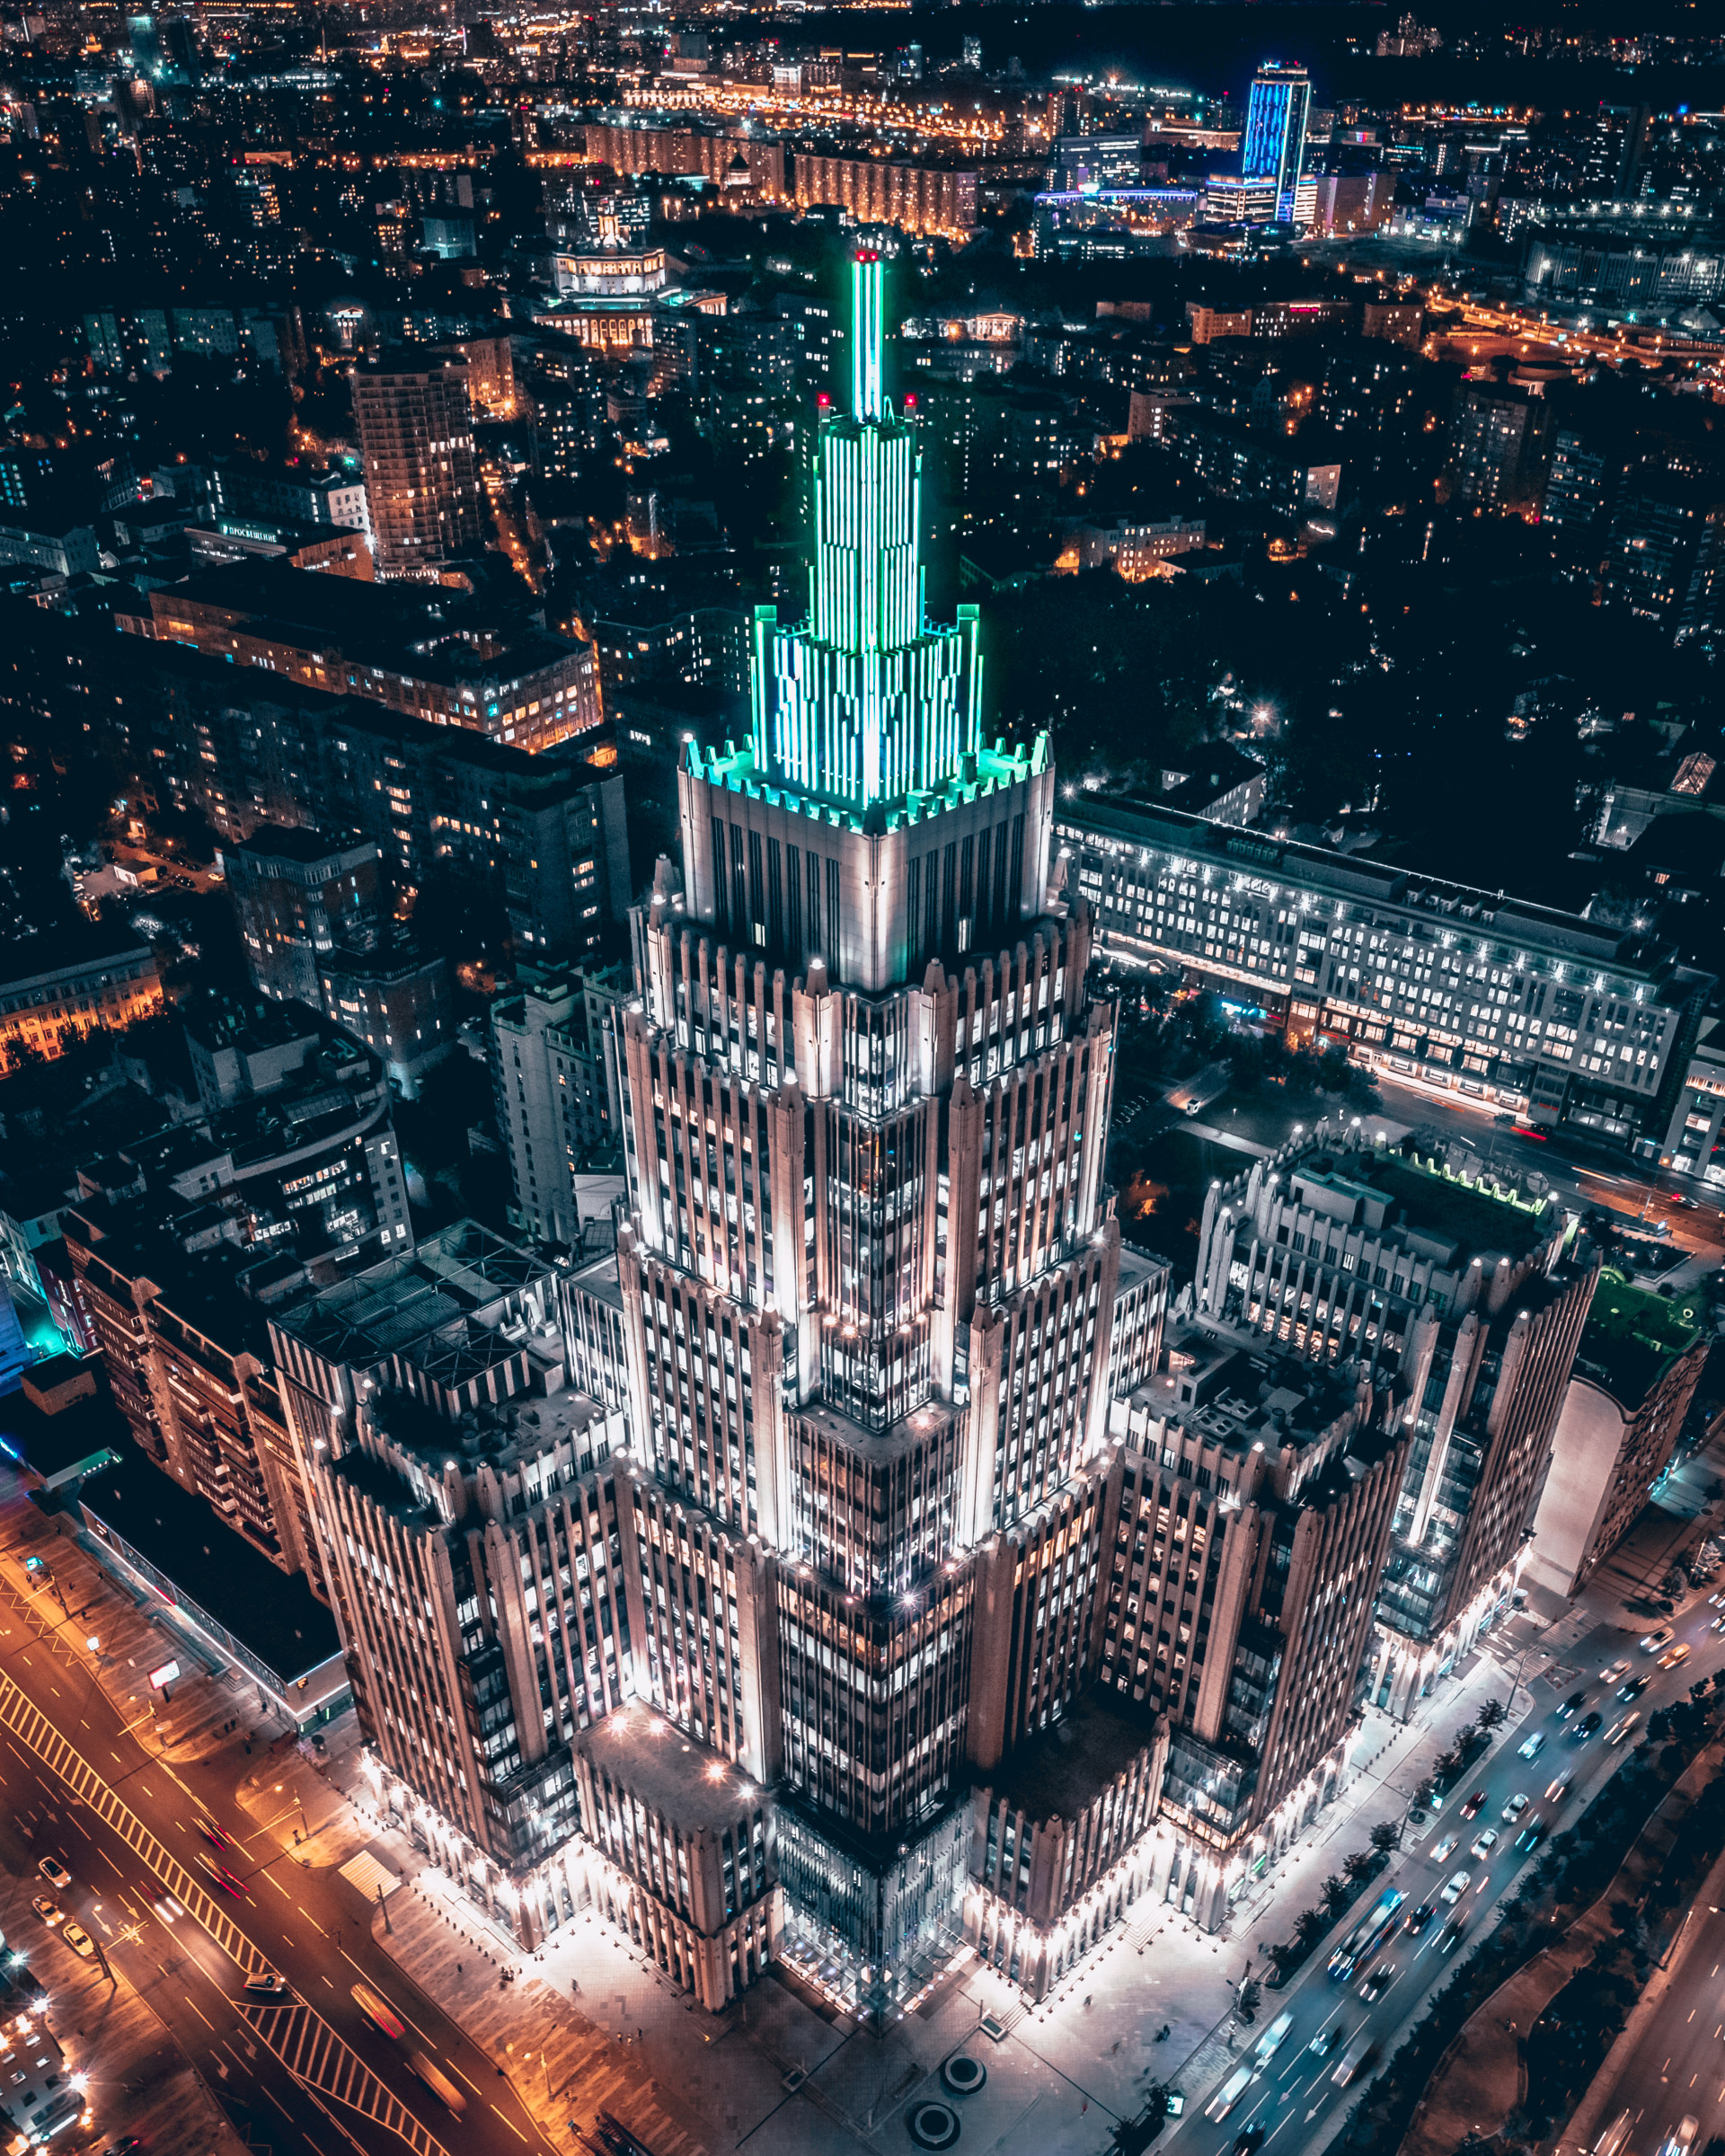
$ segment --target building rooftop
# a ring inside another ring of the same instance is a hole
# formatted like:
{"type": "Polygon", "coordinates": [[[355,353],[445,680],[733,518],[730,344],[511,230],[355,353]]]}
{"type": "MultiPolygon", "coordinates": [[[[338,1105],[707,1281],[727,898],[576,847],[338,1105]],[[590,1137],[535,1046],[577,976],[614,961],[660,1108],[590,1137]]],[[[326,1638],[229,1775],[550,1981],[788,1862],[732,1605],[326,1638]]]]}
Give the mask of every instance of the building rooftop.
{"type": "Polygon", "coordinates": [[[375,851],[375,843],[356,831],[325,834],[307,827],[262,824],[256,826],[236,850],[263,859],[281,859],[306,866],[326,861],[337,855],[361,850],[375,851]]]}
{"type": "Polygon", "coordinates": [[[299,1575],[286,1576],[236,1533],[227,1530],[207,1504],[152,1465],[137,1449],[116,1411],[108,1418],[120,1463],[85,1479],[79,1495],[84,1509],[98,1515],[177,1588],[228,1630],[287,1685],[331,1659],[341,1651],[335,1621],[299,1575]]]}
{"type": "Polygon", "coordinates": [[[75,971],[98,970],[119,964],[136,965],[153,959],[151,943],[126,925],[117,928],[81,923],[72,923],[10,941],[0,955],[0,997],[51,975],[75,971]]]}
{"type": "Polygon", "coordinates": [[[595,1771],[671,1819],[686,1833],[732,1829],[748,1804],[763,1801],[765,1792],[736,1765],[683,1734],[673,1724],[638,1703],[617,1709],[572,1738],[571,1748],[577,1758],[586,1757],[595,1771]]]}
{"type": "Polygon", "coordinates": [[[1060,1719],[1017,1748],[998,1771],[993,1791],[1039,1823],[1057,1816],[1071,1821],[1129,1769],[1137,1754],[1156,1743],[1157,1719],[1140,1710],[1136,1711],[1093,1691],[1077,1701],[1060,1719]]]}
{"type": "Polygon", "coordinates": [[[1639,1289],[1613,1269],[1602,1269],[1577,1353],[1575,1371],[1601,1383],[1623,1408],[1632,1412],[1640,1407],[1670,1367],[1699,1340],[1705,1310],[1698,1293],[1669,1298],[1639,1289]]]}
{"type": "Polygon", "coordinates": [[[349,1277],[288,1309],[277,1319],[281,1330],[331,1362],[368,1368],[394,1355],[408,1355],[438,1331],[465,1321],[473,1312],[546,1277],[550,1268],[532,1247],[505,1240],[471,1219],[464,1219],[423,1240],[411,1256],[394,1258],[349,1277]]]}
{"type": "Polygon", "coordinates": [[[1113,802],[1088,794],[1079,802],[1057,808],[1057,833],[1128,851],[1152,847],[1251,876],[1283,881],[1358,910],[1380,907],[1398,916],[1429,916],[1434,937],[1487,938],[1497,956],[1513,964],[1522,953],[1542,972],[1558,964],[1594,972],[1610,969],[1634,981],[1658,985],[1661,1000],[1685,1000],[1703,977],[1677,966],[1674,946],[1649,934],[1620,930],[1498,892],[1453,883],[1408,869],[1215,822],[1162,805],[1113,802]]]}

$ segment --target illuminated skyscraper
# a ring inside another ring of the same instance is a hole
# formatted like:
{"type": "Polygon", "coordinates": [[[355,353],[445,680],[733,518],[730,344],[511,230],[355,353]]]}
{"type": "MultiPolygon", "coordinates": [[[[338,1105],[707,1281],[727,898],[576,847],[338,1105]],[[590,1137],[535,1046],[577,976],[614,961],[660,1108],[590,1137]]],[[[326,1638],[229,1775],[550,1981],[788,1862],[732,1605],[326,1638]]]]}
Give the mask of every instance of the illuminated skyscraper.
{"type": "Polygon", "coordinates": [[[1252,84],[1242,148],[1242,181],[1267,183],[1274,191],[1274,219],[1289,224],[1295,217],[1295,199],[1301,177],[1311,102],[1311,85],[1305,68],[1266,63],[1252,84]]]}
{"type": "Polygon", "coordinates": [[[641,1002],[621,1022],[629,1215],[619,1248],[646,1600],[636,1681],[666,1715],[779,1789],[775,1843],[789,1954],[865,2010],[903,2002],[954,1940],[971,1838],[966,1789],[1022,1737],[1048,1725],[1093,1676],[1090,1598],[1104,1495],[1110,1335],[1121,1252],[1101,1182],[1113,1058],[1114,1007],[1088,1001],[1089,912],[1049,894],[1053,776],[1045,738],[1027,750],[982,744],[975,609],[945,628],[924,618],[919,532],[920,449],[914,420],[891,410],[882,379],[882,264],[866,252],[855,261],[848,410],[824,402],[813,473],[813,560],[806,618],[793,629],[756,613],[752,738],[721,752],[692,747],[680,782],[684,888],[666,862],[637,928],[641,1002]],[[656,1593],[693,1573],[734,1600],[731,1679],[715,1685],[701,1626],[656,1593]]]}

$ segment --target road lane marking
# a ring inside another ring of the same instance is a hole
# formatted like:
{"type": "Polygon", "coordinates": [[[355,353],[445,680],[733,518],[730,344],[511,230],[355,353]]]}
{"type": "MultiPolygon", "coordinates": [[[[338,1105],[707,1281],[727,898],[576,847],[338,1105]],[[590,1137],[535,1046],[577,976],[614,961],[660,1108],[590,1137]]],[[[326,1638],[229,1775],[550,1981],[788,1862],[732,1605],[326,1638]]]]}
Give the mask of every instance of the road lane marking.
{"type": "Polygon", "coordinates": [[[502,2122],[526,2144],[528,2137],[500,2109],[493,2104],[491,2107],[502,2122]]]}
{"type": "Polygon", "coordinates": [[[188,2005],[191,2007],[193,2011],[198,2013],[199,2019],[204,2019],[207,2027],[210,2028],[213,2033],[214,2026],[191,2000],[189,1994],[182,1994],[188,2005]]]}
{"type": "Polygon", "coordinates": [[[292,1899],[291,1890],[283,1886],[276,1880],[270,1873],[266,1870],[256,1876],[261,1876],[278,1890],[283,1894],[285,1898],[292,1899]]]}
{"type": "Polygon", "coordinates": [[[120,1869],[114,1861],[105,1850],[98,1849],[97,1853],[102,1860],[110,1864],[111,1869],[114,1869],[118,1877],[124,1880],[126,1876],[120,1869]]]}
{"type": "Polygon", "coordinates": [[[263,2089],[263,2093],[280,2113],[292,2125],[292,2116],[266,2084],[263,2089]]]}
{"type": "Polygon", "coordinates": [[[303,1904],[296,1904],[302,1915],[323,1936],[328,1937],[329,1935],[325,1929],[314,1919],[305,1908],[303,1904]]]}

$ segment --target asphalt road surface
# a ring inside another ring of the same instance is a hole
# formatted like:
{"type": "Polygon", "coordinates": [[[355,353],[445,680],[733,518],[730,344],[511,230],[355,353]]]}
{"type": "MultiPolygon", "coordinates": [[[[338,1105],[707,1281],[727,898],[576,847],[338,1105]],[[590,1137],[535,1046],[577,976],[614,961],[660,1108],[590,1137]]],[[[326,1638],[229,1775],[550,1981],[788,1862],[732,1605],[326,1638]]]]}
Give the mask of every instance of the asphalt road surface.
{"type": "MultiPolygon", "coordinates": [[[[1725,1638],[1708,1628],[1720,1613],[1703,1602],[1676,1622],[1676,1639],[1691,1645],[1689,1658],[1668,1672],[1638,1647],[1636,1635],[1602,1625],[1527,1682],[1537,1704],[1487,1763],[1465,1775],[1426,1828],[1405,1830],[1402,1850],[1282,1991],[1267,1991],[1253,2028],[1242,2033],[1236,2050],[1243,2065],[1280,2013],[1291,2013],[1288,2033],[1221,2118],[1207,2113],[1226,2077],[1200,2089],[1181,2086],[1187,2107],[1178,2134],[1181,2156],[1224,2156],[1244,2133],[1261,2134],[1269,2156],[1291,2156],[1324,2134],[1394,2049],[1461,1953],[1490,1927],[1497,1904],[1539,1851],[1517,1851],[1516,1836],[1535,1819],[1551,1833],[1575,1821],[1604,1782],[1629,1758],[1651,1711],[1685,1696],[1693,1683],[1725,1664],[1725,1638]],[[1385,1945],[1342,1984],[1327,1974],[1331,1953],[1391,1886],[1407,1895],[1385,1945]],[[1601,1679],[1602,1670],[1622,1659],[1650,1683],[1639,1698],[1625,1703],[1601,1679]],[[1338,2087],[1332,2075],[1345,2050],[1363,2033],[1369,2035],[1373,2054],[1349,2085],[1338,2087]],[[1606,1741],[1619,1718],[1637,1710],[1642,1719],[1627,1741],[1614,1748],[1606,1741]],[[1372,1973],[1387,1961],[1393,1971],[1380,1995],[1368,2001],[1362,1990],[1372,1973]],[[1429,1902],[1437,1912],[1417,1936],[1404,1927],[1410,1913],[1429,1902]],[[1459,1944],[1446,1948],[1443,1928],[1454,1912],[1468,1927],[1459,1944]],[[1591,1710],[1605,1718],[1597,1734],[1578,1744],[1573,1734],[1591,1710]],[[1484,1858],[1472,1854],[1472,1842],[1486,1828],[1496,1830],[1497,1842],[1484,1858]],[[1440,1892],[1459,1871],[1468,1881],[1455,1904],[1445,1904],[1440,1892]],[[1511,1798],[1525,1791],[1530,1803],[1513,1824],[1501,1816],[1511,1798]],[[1577,1713],[1565,1719],[1555,1710],[1577,1689],[1587,1695],[1577,1713]],[[1560,1798],[1546,1795],[1558,1775],[1573,1770],[1573,1784],[1560,1798]],[[1535,1758],[1520,1757],[1520,1745],[1535,1735],[1544,1741],[1535,1758]],[[1462,1812],[1481,1791],[1484,1801],[1471,1819],[1462,1812]],[[1456,1845],[1441,1858],[1435,1852],[1453,1836],[1456,1845]]],[[[1713,2029],[1725,2017],[1715,2011],[1704,2017],[1714,2075],[1706,2114],[1725,2126],[1725,2051],[1713,2029]]],[[[1698,1971],[1725,1960],[1725,1919],[1710,1913],[1705,1935],[1716,1947],[1692,1957],[1698,1971]]]]}
{"type": "MultiPolygon", "coordinates": [[[[75,1882],[56,1898],[100,1940],[112,1963],[166,2020],[190,2060],[223,2099],[243,2107],[274,2146],[328,2156],[403,2156],[545,2154],[548,2144],[495,2065],[372,1941],[369,1914],[349,1883],[328,1871],[306,1869],[256,1828],[233,1798],[233,1765],[177,1768],[143,1750],[78,1659],[53,1636],[58,1606],[33,1607],[9,1587],[0,1596],[0,1860],[13,1876],[7,1938],[28,1947],[38,1860],[58,1858],[75,1882]],[[20,1733],[32,1704],[112,1795],[72,1796],[65,1772],[53,1772],[20,1733]],[[180,1892],[185,1913],[174,1916],[149,1838],[211,1892],[216,1931],[198,1921],[199,1895],[180,1892]],[[287,1978],[292,1996],[279,2004],[246,1994],[241,1961],[249,1952],[287,1978]],[[351,1991],[361,1981],[380,1994],[408,2028],[400,2043],[379,2032],[361,2013],[351,1991]],[[455,2087],[465,2110],[458,2119],[407,2063],[413,2052],[425,2054],[455,2087]],[[200,1854],[222,1863],[243,1885],[239,1895],[225,1893],[197,1863],[200,1854]],[[199,1816],[214,1821],[233,1844],[217,1851],[198,1830],[199,1816]]],[[[126,2131],[109,2101],[99,2115],[105,2131],[126,2131]]]]}

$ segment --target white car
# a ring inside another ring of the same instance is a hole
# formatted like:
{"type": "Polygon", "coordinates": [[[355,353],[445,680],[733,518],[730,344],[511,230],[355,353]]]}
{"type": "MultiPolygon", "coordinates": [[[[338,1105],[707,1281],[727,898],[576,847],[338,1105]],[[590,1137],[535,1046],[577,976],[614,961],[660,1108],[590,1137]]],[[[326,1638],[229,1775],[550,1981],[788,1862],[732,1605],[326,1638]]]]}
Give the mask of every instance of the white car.
{"type": "Polygon", "coordinates": [[[1531,1760],[1536,1757],[1544,1745],[1546,1739],[1543,1731],[1534,1731],[1518,1748],[1518,1755],[1523,1759],[1531,1760]]]}
{"type": "Polygon", "coordinates": [[[1471,1846],[1471,1854],[1477,1858],[1485,1859],[1490,1856],[1499,1839],[1498,1830],[1488,1827],[1482,1832],[1471,1846]]]}
{"type": "Polygon", "coordinates": [[[58,1860],[51,1857],[44,1857],[38,1861],[37,1869],[40,1875],[58,1891],[63,1892],[69,1888],[73,1883],[71,1872],[58,1860]]]}
{"type": "Polygon", "coordinates": [[[1471,1882],[1471,1874],[1464,1870],[1459,1870],[1452,1877],[1442,1890],[1440,1898],[1446,1904],[1453,1904],[1466,1892],[1471,1882]]]}
{"type": "Polygon", "coordinates": [[[1626,1658],[1613,1663],[1599,1673],[1601,1682],[1609,1685],[1614,1685],[1621,1682],[1630,1672],[1632,1665],[1626,1658]]]}
{"type": "Polygon", "coordinates": [[[1430,1855],[1433,1860],[1440,1863],[1451,1857],[1459,1844],[1459,1835],[1449,1833],[1441,1838],[1431,1849],[1430,1855]]]}
{"type": "Polygon", "coordinates": [[[1674,1636],[1673,1627],[1666,1623],[1641,1638],[1639,1644],[1644,1653],[1658,1654],[1669,1645],[1674,1636]]]}
{"type": "Polygon", "coordinates": [[[1517,1821],[1531,1801],[1527,1792],[1517,1792],[1503,1807],[1500,1816],[1504,1822],[1512,1825],[1517,1821]]]}

